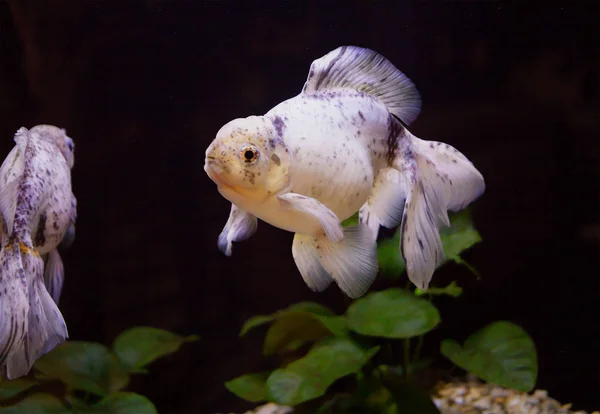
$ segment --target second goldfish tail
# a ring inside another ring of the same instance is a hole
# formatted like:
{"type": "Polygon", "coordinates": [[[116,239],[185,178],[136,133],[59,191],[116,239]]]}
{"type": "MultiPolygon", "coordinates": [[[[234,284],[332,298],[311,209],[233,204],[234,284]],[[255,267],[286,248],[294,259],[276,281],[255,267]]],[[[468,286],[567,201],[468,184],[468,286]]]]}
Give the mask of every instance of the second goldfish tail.
{"type": "Polygon", "coordinates": [[[29,307],[27,280],[22,264],[18,243],[11,243],[3,246],[0,252],[0,366],[9,380],[18,376],[12,376],[7,367],[15,354],[24,353],[24,339],[27,331],[29,307]]]}
{"type": "Polygon", "coordinates": [[[464,155],[450,145],[439,142],[421,140],[411,135],[411,148],[414,155],[413,160],[399,159],[396,167],[404,176],[408,176],[405,185],[406,197],[401,226],[401,251],[406,263],[408,277],[418,288],[427,289],[435,269],[444,261],[444,252],[439,233],[441,226],[450,226],[447,211],[459,211],[478,198],[485,191],[485,183],[482,175],[464,155]],[[408,162],[411,168],[406,168],[408,162]]]}
{"type": "MultiPolygon", "coordinates": [[[[20,340],[12,342],[12,346],[7,347],[6,358],[6,374],[8,379],[14,379],[28,374],[35,361],[61,343],[68,337],[67,327],[61,313],[44,285],[44,267],[42,258],[32,249],[28,248],[22,243],[14,243],[7,249],[3,249],[6,253],[7,262],[11,266],[6,273],[8,279],[18,280],[18,290],[14,289],[18,296],[10,308],[4,308],[4,316],[17,321],[20,340]]],[[[3,274],[6,268],[2,266],[3,274]]]]}

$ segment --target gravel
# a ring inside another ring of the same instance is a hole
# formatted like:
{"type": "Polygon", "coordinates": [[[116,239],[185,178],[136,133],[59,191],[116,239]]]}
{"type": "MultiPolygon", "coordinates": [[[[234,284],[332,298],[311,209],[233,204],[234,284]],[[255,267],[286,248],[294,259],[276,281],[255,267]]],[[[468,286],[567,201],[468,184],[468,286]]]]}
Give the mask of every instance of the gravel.
{"type": "MultiPolygon", "coordinates": [[[[435,388],[432,396],[432,400],[442,414],[600,414],[600,410],[589,413],[585,411],[571,411],[571,404],[562,404],[548,396],[547,392],[543,390],[536,390],[531,393],[525,393],[500,387],[495,385],[482,382],[473,377],[468,377],[466,381],[460,380],[444,383],[439,383],[435,388]]],[[[259,407],[243,414],[291,414],[294,410],[290,407],[284,407],[271,403],[259,407]]]]}

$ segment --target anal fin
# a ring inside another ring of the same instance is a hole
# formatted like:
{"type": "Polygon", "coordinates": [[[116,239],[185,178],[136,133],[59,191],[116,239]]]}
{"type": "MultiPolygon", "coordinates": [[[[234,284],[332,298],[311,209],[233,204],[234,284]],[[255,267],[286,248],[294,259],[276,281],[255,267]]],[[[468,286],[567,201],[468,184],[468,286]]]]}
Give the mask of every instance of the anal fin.
{"type": "Polygon", "coordinates": [[[332,277],[323,267],[320,262],[315,246],[316,238],[312,236],[296,233],[292,245],[292,254],[295,262],[305,282],[312,291],[319,292],[325,290],[333,281],[332,277]]]}
{"type": "Polygon", "coordinates": [[[344,238],[339,242],[334,242],[323,235],[315,240],[315,248],[320,262],[323,267],[331,276],[343,292],[350,298],[357,298],[363,296],[368,290],[374,281],[378,271],[378,263],[375,239],[370,229],[366,225],[359,224],[356,226],[344,228],[344,238]]]}

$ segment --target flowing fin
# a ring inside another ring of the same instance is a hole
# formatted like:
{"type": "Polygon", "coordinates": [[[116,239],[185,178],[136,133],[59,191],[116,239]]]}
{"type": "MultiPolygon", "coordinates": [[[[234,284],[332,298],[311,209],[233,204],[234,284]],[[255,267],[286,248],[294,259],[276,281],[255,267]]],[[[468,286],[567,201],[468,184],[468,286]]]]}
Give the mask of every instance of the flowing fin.
{"type": "Polygon", "coordinates": [[[395,167],[404,172],[411,184],[408,188],[406,202],[401,225],[401,250],[406,263],[408,277],[418,288],[426,290],[434,272],[444,259],[444,254],[439,232],[440,227],[450,225],[446,210],[457,211],[465,207],[479,197],[485,191],[485,183],[482,175],[466,157],[453,147],[443,143],[422,140],[411,135],[411,144],[415,159],[410,160],[400,157],[396,160],[395,167]],[[407,168],[405,163],[411,161],[414,168],[407,168]]]}
{"type": "Polygon", "coordinates": [[[65,249],[67,249],[71,247],[75,239],[76,230],[75,225],[72,221],[68,226],[64,235],[63,238],[59,244],[60,248],[65,249]]]}
{"type": "Polygon", "coordinates": [[[359,221],[369,227],[373,232],[376,240],[378,235],[380,225],[388,228],[392,228],[400,224],[402,217],[406,195],[405,191],[407,187],[404,176],[397,170],[390,168],[383,168],[379,172],[375,179],[372,191],[366,202],[359,211],[359,221]]]}
{"type": "Polygon", "coordinates": [[[8,379],[16,378],[7,369],[7,363],[15,352],[23,352],[24,346],[24,337],[27,331],[29,308],[28,289],[26,277],[21,261],[18,243],[10,245],[4,245],[0,253],[0,284],[2,291],[0,298],[0,363],[8,379]]]}
{"type": "Polygon", "coordinates": [[[74,195],[72,197],[70,218],[69,219],[69,224],[66,231],[64,236],[60,243],[60,247],[64,249],[70,248],[73,243],[75,239],[76,230],[77,208],[77,201],[74,195]]]}
{"type": "Polygon", "coordinates": [[[295,262],[305,282],[312,291],[319,292],[324,290],[330,285],[333,280],[329,273],[324,269],[319,260],[315,247],[315,237],[296,233],[292,245],[292,254],[295,262]]]}
{"type": "Polygon", "coordinates": [[[352,46],[342,46],[312,62],[307,80],[302,91],[307,94],[329,89],[342,88],[361,91],[377,97],[387,107],[390,112],[398,117],[407,125],[411,123],[418,117],[421,107],[420,95],[412,81],[383,56],[373,50],[352,46]]]}
{"type": "Polygon", "coordinates": [[[326,236],[333,242],[339,242],[345,236],[339,219],[336,214],[323,204],[314,198],[308,197],[295,193],[287,193],[278,196],[283,208],[292,209],[305,213],[312,216],[317,219],[320,223],[326,236]]]}
{"type": "Polygon", "coordinates": [[[24,172],[25,163],[24,160],[25,143],[24,139],[17,139],[18,135],[14,138],[17,144],[11,151],[2,164],[0,168],[4,182],[0,184],[0,212],[5,224],[6,222],[5,234],[10,235],[12,234],[14,219],[16,209],[17,195],[22,176],[24,172]]]}
{"type": "Polygon", "coordinates": [[[314,248],[322,266],[331,276],[343,292],[350,298],[357,298],[365,294],[374,281],[378,271],[378,263],[375,239],[370,229],[361,223],[356,226],[344,228],[344,238],[337,243],[324,236],[314,239],[314,248]]]}
{"type": "Polygon", "coordinates": [[[17,194],[19,186],[20,180],[16,179],[8,182],[0,188],[0,212],[2,213],[3,223],[6,223],[6,227],[4,230],[6,235],[11,235],[12,233],[16,208],[17,194]]]}
{"type": "Polygon", "coordinates": [[[47,261],[44,267],[44,282],[49,294],[57,305],[58,305],[62,290],[64,279],[64,266],[57,248],[49,252],[47,261]]]}
{"type": "Polygon", "coordinates": [[[28,297],[29,309],[25,335],[23,345],[13,350],[7,361],[7,378],[12,379],[27,375],[35,361],[68,338],[67,328],[62,315],[46,289],[43,280],[43,262],[40,256],[22,244],[19,244],[21,266],[27,280],[29,291],[28,297]]]}
{"type": "Polygon", "coordinates": [[[257,217],[243,211],[233,204],[232,203],[229,217],[224,228],[218,237],[218,247],[221,252],[230,257],[232,253],[232,242],[237,242],[246,240],[252,236],[257,230],[257,217]]]}

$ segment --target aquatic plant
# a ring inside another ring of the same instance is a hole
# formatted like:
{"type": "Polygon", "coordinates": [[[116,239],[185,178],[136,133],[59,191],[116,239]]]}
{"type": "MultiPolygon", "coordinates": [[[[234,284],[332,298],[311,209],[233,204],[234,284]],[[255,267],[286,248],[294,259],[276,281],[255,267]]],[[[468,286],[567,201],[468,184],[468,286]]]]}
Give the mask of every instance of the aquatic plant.
{"type": "MultiPolygon", "coordinates": [[[[302,412],[302,407],[308,407],[307,412],[327,413],[348,412],[389,414],[401,412],[439,413],[427,391],[414,381],[415,374],[427,369],[434,359],[421,357],[424,335],[436,328],[441,322],[439,311],[433,303],[435,297],[442,295],[457,297],[462,294],[462,288],[453,282],[444,287],[432,287],[426,290],[396,287],[371,293],[352,302],[342,316],[315,302],[301,302],[270,315],[259,315],[247,320],[241,331],[240,336],[261,325],[269,324],[263,346],[264,356],[286,355],[280,367],[272,371],[247,374],[228,381],[225,385],[231,392],[244,399],[256,403],[267,401],[296,407],[296,412],[302,412]],[[402,355],[399,359],[390,352],[398,341],[402,341],[402,355]]],[[[533,341],[522,328],[508,321],[497,321],[483,327],[467,338],[462,346],[453,339],[443,339],[439,352],[457,366],[491,383],[525,392],[534,389],[537,376],[537,354],[533,341]]],[[[446,260],[460,264],[479,277],[478,272],[461,257],[461,253],[482,240],[473,224],[469,210],[451,216],[451,227],[443,230],[441,234],[446,260]]],[[[397,278],[404,272],[404,263],[398,249],[399,231],[395,236],[379,243],[378,252],[382,276],[397,278]]],[[[357,220],[354,216],[344,225],[349,225],[357,220]]]]}
{"type": "Polygon", "coordinates": [[[132,374],[136,375],[148,373],[147,366],[155,360],[175,352],[185,343],[197,340],[196,336],[185,337],[163,330],[149,327],[139,326],[124,331],[114,341],[110,348],[100,343],[77,341],[68,341],[58,346],[35,363],[31,376],[0,382],[0,414],[61,414],[92,413],[115,414],[156,414],[157,410],[152,402],[144,396],[125,390],[132,374]]]}

